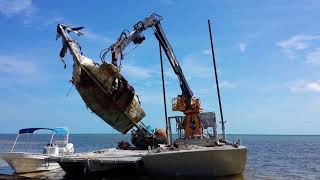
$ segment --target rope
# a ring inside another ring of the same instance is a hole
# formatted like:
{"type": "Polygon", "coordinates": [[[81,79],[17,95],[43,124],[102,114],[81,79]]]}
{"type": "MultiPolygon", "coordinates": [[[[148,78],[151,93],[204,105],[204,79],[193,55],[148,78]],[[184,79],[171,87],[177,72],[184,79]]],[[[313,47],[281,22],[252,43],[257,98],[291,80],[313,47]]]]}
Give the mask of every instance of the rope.
{"type": "Polygon", "coordinates": [[[124,56],[130,53],[132,52],[130,51],[132,51],[138,47],[139,46],[141,45],[139,44],[137,45],[124,54],[122,55],[124,56]]]}
{"type": "Polygon", "coordinates": [[[70,91],[68,91],[66,96],[68,97],[74,85],[75,84],[72,84],[69,90],[70,91]]]}

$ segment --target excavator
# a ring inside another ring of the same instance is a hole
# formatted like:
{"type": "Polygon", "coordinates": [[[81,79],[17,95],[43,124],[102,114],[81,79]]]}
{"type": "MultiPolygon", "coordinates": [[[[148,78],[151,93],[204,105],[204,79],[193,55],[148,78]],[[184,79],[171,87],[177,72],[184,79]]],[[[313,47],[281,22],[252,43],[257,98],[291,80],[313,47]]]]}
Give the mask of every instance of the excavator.
{"type": "MultiPolygon", "coordinates": [[[[69,36],[70,31],[82,36],[80,30],[84,27],[72,28],[66,25],[59,24],[57,28],[57,38],[62,37],[63,48],[60,52],[61,61],[65,64],[63,59],[68,49],[72,55],[75,63],[72,82],[75,86],[88,107],[115,129],[124,134],[128,132],[132,128],[132,143],[140,149],[145,149],[151,146],[162,144],[168,137],[168,127],[166,133],[156,132],[152,135],[143,123],[137,124],[145,115],[140,103],[139,98],[135,95],[134,90],[120,73],[122,61],[125,55],[124,50],[132,43],[138,46],[146,39],[143,32],[151,27],[160,46],[164,51],[171,66],[178,79],[182,93],[172,100],[172,110],[184,113],[184,116],[178,116],[181,121],[180,126],[184,133],[182,139],[186,140],[191,139],[204,139],[203,128],[202,110],[199,99],[195,97],[187,82],[173,50],[165,34],[160,22],[162,17],[154,13],[135,24],[131,32],[123,31],[117,41],[107,48],[103,49],[100,53],[100,57],[102,61],[101,65],[84,56],[78,43],[69,36]],[[107,54],[111,55],[111,64],[107,62],[107,54]],[[135,131],[133,127],[137,127],[135,131]]],[[[212,111],[213,116],[209,119],[215,122],[215,117],[212,111]]]]}
{"type": "Polygon", "coordinates": [[[120,66],[118,62],[120,57],[120,62],[124,57],[124,50],[131,42],[137,45],[141,44],[147,38],[141,33],[151,27],[155,36],[159,42],[167,57],[174,72],[177,76],[179,81],[182,94],[173,99],[172,108],[173,111],[179,111],[184,113],[185,117],[183,124],[185,134],[185,138],[190,138],[197,137],[201,138],[203,133],[201,121],[198,114],[202,111],[200,104],[200,100],[194,96],[192,91],[189,86],[184,75],[172,48],[164,32],[160,22],[162,19],[162,17],[156,14],[151,14],[150,16],[141,21],[134,25],[132,32],[122,32],[120,36],[116,42],[112,44],[109,48],[104,49],[100,54],[101,59],[105,61],[106,56],[110,51],[112,55],[112,64],[116,66],[120,66]]]}

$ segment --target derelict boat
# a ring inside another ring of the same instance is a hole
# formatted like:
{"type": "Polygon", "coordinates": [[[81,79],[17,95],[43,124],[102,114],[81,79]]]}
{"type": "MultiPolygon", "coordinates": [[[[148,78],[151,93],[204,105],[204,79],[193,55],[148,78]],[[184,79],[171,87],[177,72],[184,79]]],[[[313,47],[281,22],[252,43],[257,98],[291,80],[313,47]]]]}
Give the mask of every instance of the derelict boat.
{"type": "Polygon", "coordinates": [[[137,95],[135,95],[134,88],[128,84],[127,80],[120,74],[119,68],[107,63],[98,64],[91,59],[83,55],[78,44],[69,36],[68,32],[73,31],[74,33],[74,30],[67,26],[59,24],[57,28],[57,37],[62,36],[63,47],[60,53],[60,58],[64,57],[68,49],[72,55],[74,62],[72,81],[83,100],[91,110],[107,123],[118,131],[124,134],[134,127],[145,115],[137,95]]]}

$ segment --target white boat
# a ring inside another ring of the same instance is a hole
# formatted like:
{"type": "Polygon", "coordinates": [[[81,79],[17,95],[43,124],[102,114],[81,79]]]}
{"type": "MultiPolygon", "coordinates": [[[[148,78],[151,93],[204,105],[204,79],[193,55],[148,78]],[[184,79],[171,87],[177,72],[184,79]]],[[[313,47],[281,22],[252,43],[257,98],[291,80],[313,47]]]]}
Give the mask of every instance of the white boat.
{"type": "Polygon", "coordinates": [[[15,140],[12,148],[10,152],[4,152],[0,153],[0,157],[4,160],[9,164],[11,168],[15,170],[15,173],[27,173],[41,171],[46,171],[58,168],[60,167],[58,163],[54,162],[49,162],[47,159],[51,157],[61,157],[65,155],[69,155],[73,154],[74,150],[73,144],[68,142],[69,138],[69,130],[66,128],[53,128],[55,129],[47,128],[26,128],[24,129],[20,129],[18,134],[15,140]],[[14,151],[17,144],[18,139],[21,134],[31,134],[39,130],[47,130],[52,131],[51,139],[49,143],[44,148],[42,154],[38,153],[22,152],[16,152],[14,151]],[[57,133],[63,135],[63,140],[56,138],[57,133]]]}

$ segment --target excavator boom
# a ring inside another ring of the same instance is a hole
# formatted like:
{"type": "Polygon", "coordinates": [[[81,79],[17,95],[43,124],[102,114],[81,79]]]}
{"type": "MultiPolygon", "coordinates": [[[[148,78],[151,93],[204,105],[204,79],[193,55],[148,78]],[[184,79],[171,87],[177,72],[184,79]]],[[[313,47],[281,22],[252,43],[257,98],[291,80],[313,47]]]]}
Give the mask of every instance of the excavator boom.
{"type": "Polygon", "coordinates": [[[184,127],[185,133],[187,137],[202,136],[202,127],[200,119],[199,114],[202,110],[200,106],[200,102],[199,99],[195,98],[186,80],[182,70],[179,64],[172,48],[161,26],[160,20],[162,20],[161,16],[156,14],[152,14],[143,20],[134,25],[133,31],[129,33],[125,31],[121,33],[121,34],[117,41],[108,48],[101,52],[101,57],[102,61],[105,61],[105,57],[110,51],[112,55],[112,64],[117,66],[118,58],[120,54],[121,61],[124,57],[123,52],[126,47],[132,42],[137,45],[142,43],[145,39],[142,33],[145,29],[152,28],[156,37],[164,51],[167,57],[174,72],[177,76],[179,81],[182,94],[177,97],[173,99],[172,108],[175,111],[180,111],[185,114],[184,127]]]}
{"type": "Polygon", "coordinates": [[[145,29],[152,28],[157,39],[164,50],[167,57],[173,69],[179,80],[182,92],[182,96],[190,103],[193,96],[193,93],[190,88],[186,80],[182,70],[179,64],[172,48],[161,26],[161,23],[162,17],[156,14],[152,14],[143,21],[139,21],[138,23],[134,25],[134,30],[130,33],[123,31],[117,41],[104,51],[101,55],[102,60],[104,61],[106,55],[111,51],[112,55],[112,64],[117,65],[118,58],[119,54],[121,59],[125,58],[124,57],[123,52],[126,47],[132,42],[135,44],[141,44],[145,39],[142,33],[145,29]]]}

